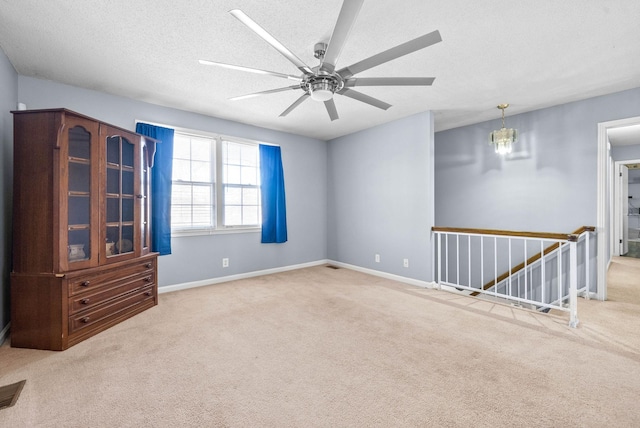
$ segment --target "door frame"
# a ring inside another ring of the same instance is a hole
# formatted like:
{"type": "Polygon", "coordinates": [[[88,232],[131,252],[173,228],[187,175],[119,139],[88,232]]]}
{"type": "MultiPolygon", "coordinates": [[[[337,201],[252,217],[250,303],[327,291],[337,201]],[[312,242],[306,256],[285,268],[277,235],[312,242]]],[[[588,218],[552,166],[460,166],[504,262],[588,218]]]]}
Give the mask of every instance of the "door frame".
{"type": "Polygon", "coordinates": [[[635,117],[598,123],[597,168],[597,213],[596,217],[597,247],[597,298],[601,300],[606,300],[607,296],[607,292],[606,275],[613,249],[607,247],[610,247],[610,239],[612,228],[612,220],[610,217],[610,200],[612,196],[609,191],[614,175],[614,171],[610,171],[612,163],[610,151],[610,145],[608,137],[608,130],[610,129],[640,124],[640,116],[635,117]]]}
{"type": "Polygon", "coordinates": [[[631,159],[629,160],[615,161],[614,175],[613,179],[614,187],[613,211],[612,220],[612,229],[613,231],[611,243],[612,256],[618,256],[622,255],[622,251],[620,251],[620,239],[625,239],[622,235],[624,232],[623,226],[624,222],[623,217],[627,214],[624,209],[622,197],[622,186],[628,186],[629,183],[622,180],[618,173],[623,165],[640,163],[640,159],[631,159]]]}

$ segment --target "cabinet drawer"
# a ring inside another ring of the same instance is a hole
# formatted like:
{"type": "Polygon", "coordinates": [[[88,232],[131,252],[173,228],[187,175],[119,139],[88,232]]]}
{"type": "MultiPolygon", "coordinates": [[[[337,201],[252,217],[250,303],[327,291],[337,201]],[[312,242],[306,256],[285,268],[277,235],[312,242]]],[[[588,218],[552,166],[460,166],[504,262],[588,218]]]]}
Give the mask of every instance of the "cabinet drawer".
{"type": "Polygon", "coordinates": [[[153,301],[155,298],[155,291],[153,285],[146,288],[125,295],[107,304],[97,307],[93,310],[86,311],[69,317],[69,334],[72,334],[100,322],[112,317],[116,317],[120,314],[129,310],[129,309],[146,301],[153,301]]]}
{"type": "Polygon", "coordinates": [[[145,260],[143,261],[138,261],[129,265],[122,266],[118,268],[110,269],[90,274],[75,277],[69,280],[69,296],[73,296],[95,290],[99,288],[109,288],[113,287],[115,282],[119,283],[140,274],[153,275],[155,280],[155,275],[154,264],[152,260],[145,260]]]}
{"type": "Polygon", "coordinates": [[[69,299],[69,311],[70,315],[74,314],[78,312],[92,308],[110,299],[150,285],[155,284],[155,272],[145,272],[145,273],[125,278],[124,280],[110,282],[96,289],[92,292],[83,293],[69,299]]]}

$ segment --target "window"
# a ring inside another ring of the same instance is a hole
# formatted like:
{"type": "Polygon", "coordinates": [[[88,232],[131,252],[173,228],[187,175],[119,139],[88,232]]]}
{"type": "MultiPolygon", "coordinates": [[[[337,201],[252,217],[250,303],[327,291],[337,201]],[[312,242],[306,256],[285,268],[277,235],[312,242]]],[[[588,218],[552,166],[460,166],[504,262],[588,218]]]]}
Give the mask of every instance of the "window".
{"type": "Polygon", "coordinates": [[[240,226],[257,226],[260,222],[259,216],[260,212],[259,177],[258,161],[259,162],[258,148],[257,144],[250,144],[238,143],[222,140],[222,161],[224,202],[223,200],[224,212],[223,218],[225,227],[240,226]]]}
{"type": "Polygon", "coordinates": [[[204,138],[176,132],[174,136],[174,146],[173,163],[171,221],[172,230],[207,229],[212,228],[215,223],[215,140],[210,138],[204,138]]]}
{"type": "Polygon", "coordinates": [[[215,231],[253,229],[260,227],[261,217],[260,209],[259,156],[258,143],[217,136],[199,135],[176,130],[174,140],[172,204],[172,234],[194,234],[211,233],[215,231]]]}

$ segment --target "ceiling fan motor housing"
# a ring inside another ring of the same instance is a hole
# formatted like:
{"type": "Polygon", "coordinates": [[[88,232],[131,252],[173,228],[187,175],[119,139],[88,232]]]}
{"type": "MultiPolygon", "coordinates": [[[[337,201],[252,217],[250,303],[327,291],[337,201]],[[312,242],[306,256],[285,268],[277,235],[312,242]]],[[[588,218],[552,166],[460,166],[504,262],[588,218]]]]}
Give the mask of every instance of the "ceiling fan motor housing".
{"type": "Polygon", "coordinates": [[[342,79],[334,75],[330,75],[314,74],[302,82],[302,86],[305,91],[308,92],[312,99],[319,101],[327,101],[332,98],[334,93],[342,89],[344,85],[342,79]]]}

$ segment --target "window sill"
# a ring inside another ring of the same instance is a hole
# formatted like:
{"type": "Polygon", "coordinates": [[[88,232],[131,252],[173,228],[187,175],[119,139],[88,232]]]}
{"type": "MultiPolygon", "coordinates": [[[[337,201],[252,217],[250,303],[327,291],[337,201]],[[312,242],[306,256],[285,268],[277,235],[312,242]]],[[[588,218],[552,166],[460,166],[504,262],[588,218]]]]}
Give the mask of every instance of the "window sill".
{"type": "Polygon", "coordinates": [[[261,227],[257,227],[233,227],[221,229],[206,229],[186,230],[182,230],[176,231],[172,230],[171,235],[172,238],[196,236],[219,235],[229,234],[250,233],[261,233],[261,227]]]}

